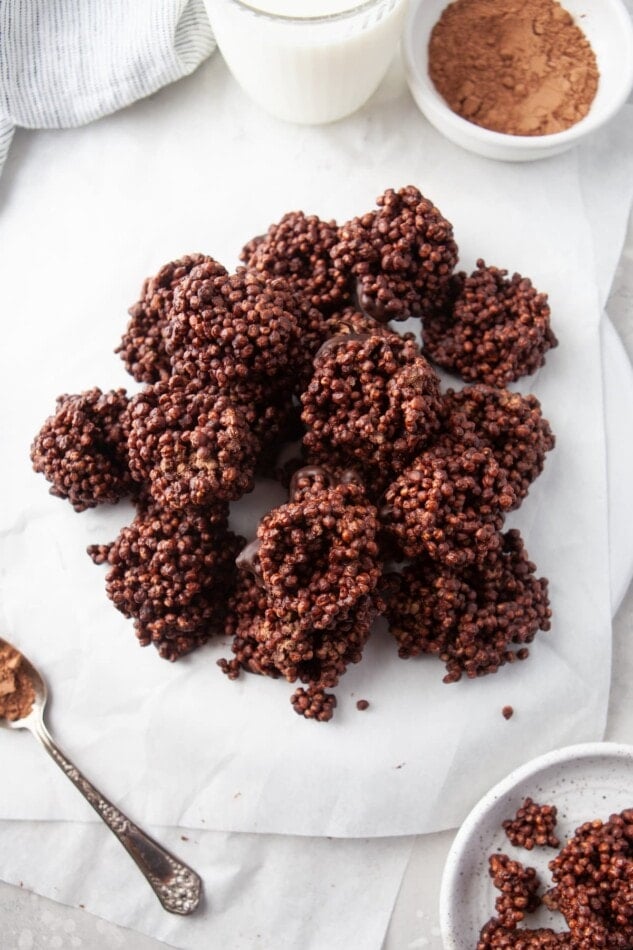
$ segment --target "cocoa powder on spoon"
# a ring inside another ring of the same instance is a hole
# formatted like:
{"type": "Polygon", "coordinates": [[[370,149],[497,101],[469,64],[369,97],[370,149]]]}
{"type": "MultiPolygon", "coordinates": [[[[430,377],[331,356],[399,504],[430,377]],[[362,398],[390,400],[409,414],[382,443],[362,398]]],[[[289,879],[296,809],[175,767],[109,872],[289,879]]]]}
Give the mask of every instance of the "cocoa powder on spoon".
{"type": "Polygon", "coordinates": [[[0,644],[0,717],[13,721],[23,718],[30,713],[35,699],[35,691],[30,677],[24,668],[21,655],[8,644],[0,644]]]}

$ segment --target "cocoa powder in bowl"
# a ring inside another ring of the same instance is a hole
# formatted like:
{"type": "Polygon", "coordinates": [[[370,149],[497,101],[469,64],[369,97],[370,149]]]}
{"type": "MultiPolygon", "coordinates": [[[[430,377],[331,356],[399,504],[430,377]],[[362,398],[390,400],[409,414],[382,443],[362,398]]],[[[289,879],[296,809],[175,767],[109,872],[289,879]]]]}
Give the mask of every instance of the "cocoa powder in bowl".
{"type": "Polygon", "coordinates": [[[580,121],[588,112],[597,90],[599,74],[595,55],[586,37],[566,10],[554,0],[455,0],[444,11],[433,29],[429,43],[429,75],[436,88],[454,112],[472,123],[497,132],[522,136],[545,135],[563,131],[580,121]]]}

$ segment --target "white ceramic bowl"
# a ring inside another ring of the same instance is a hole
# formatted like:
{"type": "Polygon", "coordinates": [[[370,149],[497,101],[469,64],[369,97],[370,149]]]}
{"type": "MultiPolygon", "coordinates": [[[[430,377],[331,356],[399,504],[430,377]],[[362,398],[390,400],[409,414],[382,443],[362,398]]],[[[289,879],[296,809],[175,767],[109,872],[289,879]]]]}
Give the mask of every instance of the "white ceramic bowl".
{"type": "MultiPolygon", "coordinates": [[[[529,762],[515,770],[486,794],[475,807],[461,826],[448,855],[442,879],[440,899],[440,924],[445,950],[471,950],[476,944],[480,929],[493,914],[497,893],[488,874],[488,859],[491,854],[503,852],[535,868],[544,884],[550,880],[548,862],[557,853],[554,849],[538,847],[529,852],[512,846],[502,828],[503,819],[512,818],[527,796],[540,803],[557,805],[558,811],[556,833],[563,845],[583,822],[597,818],[605,820],[612,814],[633,807],[633,746],[613,743],[586,743],[555,750],[529,762]]],[[[542,907],[525,920],[529,928],[550,927],[558,931],[564,929],[564,919],[542,907]]]]}
{"type": "Polygon", "coordinates": [[[453,112],[434,86],[428,74],[428,41],[433,28],[449,0],[411,0],[403,40],[408,82],[415,101],[428,120],[444,135],[459,146],[488,158],[509,161],[528,161],[549,157],[566,150],[607,122],[624,105],[633,85],[633,25],[630,15],[621,0],[563,0],[562,4],[572,15],[588,39],[595,53],[600,75],[598,90],[587,116],[573,126],[562,132],[538,136],[515,136],[487,130],[464,119],[453,112]]]}

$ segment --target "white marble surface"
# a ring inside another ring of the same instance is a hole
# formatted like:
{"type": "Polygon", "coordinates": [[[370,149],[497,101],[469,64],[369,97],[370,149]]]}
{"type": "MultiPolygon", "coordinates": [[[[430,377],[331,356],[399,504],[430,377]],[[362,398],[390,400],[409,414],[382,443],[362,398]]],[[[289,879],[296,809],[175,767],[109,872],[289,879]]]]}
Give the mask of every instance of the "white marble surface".
{"type": "MultiPolygon", "coordinates": [[[[113,948],[124,950],[147,950],[169,946],[115,926],[90,915],[80,908],[71,908],[31,894],[22,889],[0,882],[0,950],[43,950],[47,948],[102,950],[113,948]]],[[[437,909],[441,872],[445,857],[453,838],[452,831],[417,838],[385,939],[384,950],[440,950],[442,944],[439,932],[437,909]]],[[[624,599],[614,623],[614,655],[612,689],[606,738],[616,741],[631,741],[625,707],[627,688],[633,676],[633,653],[629,646],[633,637],[633,586],[624,599]]],[[[633,360],[633,225],[631,223],[625,248],[610,297],[608,311],[633,360]]],[[[37,135],[17,133],[14,149],[35,147],[37,135]]]]}

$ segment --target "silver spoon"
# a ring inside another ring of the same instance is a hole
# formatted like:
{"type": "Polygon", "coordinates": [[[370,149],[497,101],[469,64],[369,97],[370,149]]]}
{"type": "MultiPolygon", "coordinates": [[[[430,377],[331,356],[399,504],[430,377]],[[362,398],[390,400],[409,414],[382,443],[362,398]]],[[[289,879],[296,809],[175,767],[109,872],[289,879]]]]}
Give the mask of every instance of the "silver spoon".
{"type": "Polygon", "coordinates": [[[45,681],[37,670],[21,652],[6,640],[0,638],[0,648],[9,648],[21,657],[21,669],[27,674],[33,686],[35,698],[31,711],[21,718],[12,721],[0,717],[0,726],[12,729],[28,729],[41,743],[52,758],[83,795],[126,849],[150,884],[164,909],[174,914],[185,915],[192,913],[198,906],[202,893],[202,881],[196,873],[144,832],[98,791],[60,750],[48,732],[43,716],[48,694],[45,681]]]}

